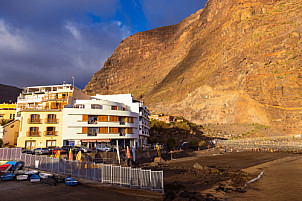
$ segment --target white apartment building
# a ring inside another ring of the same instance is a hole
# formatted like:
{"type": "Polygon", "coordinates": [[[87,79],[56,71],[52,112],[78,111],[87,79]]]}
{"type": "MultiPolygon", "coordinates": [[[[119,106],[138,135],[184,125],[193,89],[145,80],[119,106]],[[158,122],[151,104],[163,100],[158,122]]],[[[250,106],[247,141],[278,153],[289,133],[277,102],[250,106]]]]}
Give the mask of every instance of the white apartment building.
{"type": "Polygon", "coordinates": [[[63,111],[63,136],[62,140],[64,145],[84,145],[93,148],[103,143],[115,145],[118,140],[119,145],[123,147],[128,146],[132,146],[139,147],[146,143],[149,136],[149,125],[148,127],[149,120],[148,118],[149,112],[146,106],[141,102],[133,98],[131,94],[119,94],[117,95],[96,95],[90,100],[75,100],[72,105],[65,105],[63,111]]]}

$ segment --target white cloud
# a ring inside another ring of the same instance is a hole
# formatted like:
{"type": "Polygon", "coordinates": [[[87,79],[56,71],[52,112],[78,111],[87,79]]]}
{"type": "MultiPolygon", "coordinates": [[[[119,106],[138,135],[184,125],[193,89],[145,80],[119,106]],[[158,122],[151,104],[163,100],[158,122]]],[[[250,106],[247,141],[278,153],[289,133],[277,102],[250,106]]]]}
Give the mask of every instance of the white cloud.
{"type": "Polygon", "coordinates": [[[75,38],[79,40],[81,39],[81,35],[78,29],[73,25],[69,22],[69,23],[66,24],[65,27],[74,37],[75,38]]]}
{"type": "Polygon", "coordinates": [[[4,20],[0,19],[0,49],[1,49],[9,51],[15,51],[20,52],[25,51],[26,47],[25,47],[26,45],[24,41],[18,34],[19,30],[15,30],[16,34],[12,33],[8,30],[8,26],[6,24],[4,20]]]}

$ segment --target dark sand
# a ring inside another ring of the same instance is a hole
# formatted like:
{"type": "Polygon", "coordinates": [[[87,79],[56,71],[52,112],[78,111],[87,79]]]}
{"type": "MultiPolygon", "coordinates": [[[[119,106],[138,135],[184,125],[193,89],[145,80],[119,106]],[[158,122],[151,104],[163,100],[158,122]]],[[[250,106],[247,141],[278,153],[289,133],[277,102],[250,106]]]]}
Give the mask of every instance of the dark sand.
{"type": "Polygon", "coordinates": [[[246,189],[243,189],[244,184],[250,180],[258,176],[261,171],[248,172],[241,170],[244,169],[293,155],[293,154],[281,152],[273,152],[275,153],[267,152],[231,152],[225,153],[220,150],[206,150],[204,151],[195,151],[191,157],[177,159],[164,163],[160,168],[164,169],[165,199],[168,200],[223,200],[226,196],[226,194],[235,193],[244,193],[246,189]],[[193,165],[197,163],[203,167],[204,167],[204,170],[195,169],[193,165]]]}

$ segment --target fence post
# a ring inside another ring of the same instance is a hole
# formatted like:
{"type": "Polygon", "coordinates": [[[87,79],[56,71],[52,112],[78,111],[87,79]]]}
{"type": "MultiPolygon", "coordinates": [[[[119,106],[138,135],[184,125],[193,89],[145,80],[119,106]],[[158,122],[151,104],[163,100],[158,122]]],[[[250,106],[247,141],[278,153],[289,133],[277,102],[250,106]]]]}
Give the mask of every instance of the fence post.
{"type": "Polygon", "coordinates": [[[95,180],[96,176],[95,163],[94,161],[93,165],[94,169],[94,174],[93,179],[95,182],[96,178],[95,180]]]}
{"type": "Polygon", "coordinates": [[[88,170],[88,166],[87,162],[85,162],[86,166],[85,164],[86,174],[85,179],[87,179],[88,170]]]}
{"type": "Polygon", "coordinates": [[[64,162],[64,175],[67,175],[65,174],[66,164],[66,160],[64,159],[63,158],[64,162]]]}

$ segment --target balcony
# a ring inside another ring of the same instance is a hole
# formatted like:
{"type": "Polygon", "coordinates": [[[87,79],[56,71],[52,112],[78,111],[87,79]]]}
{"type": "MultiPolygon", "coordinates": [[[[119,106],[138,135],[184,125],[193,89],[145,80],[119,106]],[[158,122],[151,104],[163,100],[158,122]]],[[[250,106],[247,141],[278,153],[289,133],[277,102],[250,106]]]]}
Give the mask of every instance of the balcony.
{"type": "Polygon", "coordinates": [[[38,124],[42,123],[41,119],[33,119],[29,118],[27,122],[31,124],[38,124]]]}
{"type": "Polygon", "coordinates": [[[43,121],[47,124],[57,124],[59,120],[57,119],[49,119],[47,118],[43,121]]]}
{"type": "Polygon", "coordinates": [[[57,136],[58,135],[58,131],[44,131],[44,136],[57,136]]]}
{"type": "Polygon", "coordinates": [[[27,131],[26,136],[29,137],[40,137],[40,131],[27,131]]]}
{"type": "Polygon", "coordinates": [[[120,122],[120,125],[125,125],[125,122],[120,122]]]}

